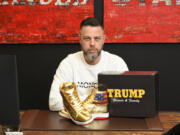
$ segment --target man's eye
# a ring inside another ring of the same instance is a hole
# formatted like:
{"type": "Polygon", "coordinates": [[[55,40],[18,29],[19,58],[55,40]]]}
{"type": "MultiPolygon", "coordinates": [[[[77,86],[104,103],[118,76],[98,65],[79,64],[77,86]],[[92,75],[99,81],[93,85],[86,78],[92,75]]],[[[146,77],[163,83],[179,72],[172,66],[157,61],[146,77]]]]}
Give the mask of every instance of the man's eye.
{"type": "Polygon", "coordinates": [[[99,37],[95,37],[95,41],[98,41],[102,38],[99,37]]]}
{"type": "Polygon", "coordinates": [[[89,41],[91,39],[88,37],[82,38],[86,41],[89,41]]]}

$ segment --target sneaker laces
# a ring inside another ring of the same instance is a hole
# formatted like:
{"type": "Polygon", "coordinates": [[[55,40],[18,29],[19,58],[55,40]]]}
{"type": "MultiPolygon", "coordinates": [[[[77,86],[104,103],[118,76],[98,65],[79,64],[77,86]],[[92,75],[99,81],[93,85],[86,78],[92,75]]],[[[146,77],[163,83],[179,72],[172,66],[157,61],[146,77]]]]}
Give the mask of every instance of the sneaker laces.
{"type": "Polygon", "coordinates": [[[86,106],[88,104],[92,103],[94,99],[96,94],[96,90],[94,89],[92,89],[91,94],[83,101],[83,105],[86,106]]]}
{"type": "Polygon", "coordinates": [[[79,97],[75,96],[71,96],[70,94],[71,103],[76,109],[77,110],[82,110],[83,108],[82,107],[82,103],[80,101],[79,97]]]}
{"type": "Polygon", "coordinates": [[[65,92],[69,95],[67,96],[70,97],[71,106],[72,104],[76,109],[77,110],[83,110],[82,104],[77,94],[77,92],[74,93],[74,92],[76,88],[74,87],[73,86],[73,85],[66,87],[67,89],[68,87],[68,92],[65,92]]]}

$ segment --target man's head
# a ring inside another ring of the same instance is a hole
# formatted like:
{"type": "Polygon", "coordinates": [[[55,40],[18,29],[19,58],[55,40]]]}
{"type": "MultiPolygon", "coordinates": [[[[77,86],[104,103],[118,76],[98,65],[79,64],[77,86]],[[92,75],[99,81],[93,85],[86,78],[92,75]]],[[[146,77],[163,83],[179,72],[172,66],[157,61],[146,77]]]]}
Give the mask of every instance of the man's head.
{"type": "Polygon", "coordinates": [[[102,50],[104,43],[104,39],[105,39],[103,26],[94,18],[88,18],[84,20],[83,20],[80,26],[80,41],[81,47],[83,51],[85,59],[88,64],[92,64],[93,65],[98,63],[100,59],[101,50],[102,50]]]}

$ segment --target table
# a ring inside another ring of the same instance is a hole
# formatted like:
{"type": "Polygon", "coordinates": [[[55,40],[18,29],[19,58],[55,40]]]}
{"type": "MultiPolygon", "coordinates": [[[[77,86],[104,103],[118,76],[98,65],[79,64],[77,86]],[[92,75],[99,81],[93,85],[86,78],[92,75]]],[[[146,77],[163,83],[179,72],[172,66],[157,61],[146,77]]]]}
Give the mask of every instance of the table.
{"type": "MultiPolygon", "coordinates": [[[[110,135],[108,134],[115,135],[162,135],[162,133],[167,131],[177,124],[180,123],[180,111],[160,111],[158,114],[159,117],[164,130],[165,131],[153,131],[155,132],[149,131],[89,131],[91,132],[87,131],[23,131],[24,135],[45,135],[43,134],[50,135],[82,135],[110,135]]],[[[20,114],[21,118],[23,116],[24,112],[23,110],[20,114]]]]}

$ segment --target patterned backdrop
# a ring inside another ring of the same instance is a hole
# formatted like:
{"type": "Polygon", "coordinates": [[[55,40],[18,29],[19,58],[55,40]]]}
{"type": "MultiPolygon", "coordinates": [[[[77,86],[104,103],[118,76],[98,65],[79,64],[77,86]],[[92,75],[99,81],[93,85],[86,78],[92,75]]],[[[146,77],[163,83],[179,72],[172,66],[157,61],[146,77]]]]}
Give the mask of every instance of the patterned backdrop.
{"type": "Polygon", "coordinates": [[[125,43],[132,42],[180,42],[180,0],[104,0],[104,21],[105,33],[107,37],[106,42],[112,43],[121,42],[125,43]]]}
{"type": "Polygon", "coordinates": [[[78,42],[78,38],[79,28],[80,22],[85,18],[90,16],[94,16],[94,4],[93,0],[25,0],[27,1],[21,0],[14,0],[8,1],[4,0],[0,0],[0,43],[74,43],[78,42]]]}

